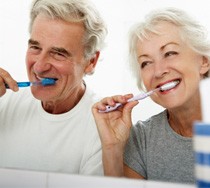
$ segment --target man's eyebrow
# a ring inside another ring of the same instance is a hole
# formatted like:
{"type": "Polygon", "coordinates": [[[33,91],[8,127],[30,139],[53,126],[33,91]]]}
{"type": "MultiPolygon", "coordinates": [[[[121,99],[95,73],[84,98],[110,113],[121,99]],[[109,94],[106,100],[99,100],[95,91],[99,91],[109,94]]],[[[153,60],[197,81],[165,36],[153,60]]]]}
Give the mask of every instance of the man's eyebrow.
{"type": "Polygon", "coordinates": [[[28,44],[39,45],[39,42],[32,39],[29,39],[28,42],[28,44]]]}
{"type": "Polygon", "coordinates": [[[52,47],[52,50],[57,52],[60,53],[61,53],[69,57],[70,57],[73,55],[70,53],[65,49],[61,47],[62,48],[56,47],[52,47]]]}
{"type": "MultiPolygon", "coordinates": [[[[56,52],[61,53],[69,57],[70,57],[73,55],[70,53],[65,49],[61,47],[52,47],[51,49],[56,52]]],[[[40,45],[40,43],[39,42],[32,39],[29,39],[28,42],[29,45],[40,45]]]]}

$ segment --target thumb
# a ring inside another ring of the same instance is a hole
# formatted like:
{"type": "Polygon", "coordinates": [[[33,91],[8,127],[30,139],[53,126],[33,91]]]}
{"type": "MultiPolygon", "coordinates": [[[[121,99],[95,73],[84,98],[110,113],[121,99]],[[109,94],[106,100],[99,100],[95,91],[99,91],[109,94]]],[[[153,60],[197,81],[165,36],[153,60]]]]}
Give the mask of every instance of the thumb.
{"type": "MultiPolygon", "coordinates": [[[[133,102],[129,102],[126,104],[125,105],[122,112],[123,114],[123,119],[126,124],[129,123],[131,124],[131,117],[133,108],[140,102],[137,101],[131,101],[133,102]]],[[[130,124],[129,126],[131,126],[130,124]]]]}

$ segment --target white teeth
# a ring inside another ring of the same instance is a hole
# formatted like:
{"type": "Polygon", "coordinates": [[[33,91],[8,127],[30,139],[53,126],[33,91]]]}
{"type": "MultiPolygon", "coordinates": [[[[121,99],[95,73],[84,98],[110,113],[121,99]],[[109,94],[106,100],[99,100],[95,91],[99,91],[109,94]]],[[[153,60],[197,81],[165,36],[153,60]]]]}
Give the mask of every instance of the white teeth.
{"type": "Polygon", "coordinates": [[[37,76],[35,77],[39,80],[43,80],[43,78],[37,76]]]}
{"type": "Polygon", "coordinates": [[[173,81],[165,84],[160,87],[160,90],[163,91],[165,91],[173,88],[181,81],[176,80],[178,81],[173,81]]]}

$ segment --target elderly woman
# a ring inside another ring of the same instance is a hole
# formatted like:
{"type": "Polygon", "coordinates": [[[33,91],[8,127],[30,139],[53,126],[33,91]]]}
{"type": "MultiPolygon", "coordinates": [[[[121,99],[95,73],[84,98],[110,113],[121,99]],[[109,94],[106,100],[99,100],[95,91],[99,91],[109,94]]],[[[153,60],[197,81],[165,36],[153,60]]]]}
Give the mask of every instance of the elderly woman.
{"type": "Polygon", "coordinates": [[[202,79],[209,76],[210,45],[203,29],[198,23],[183,11],[172,8],[167,8],[151,12],[146,18],[145,23],[140,23],[133,27],[130,33],[130,61],[133,72],[139,87],[149,91],[170,83],[175,83],[173,87],[167,90],[154,92],[151,96],[152,100],[158,104],[164,107],[163,111],[145,121],[139,121],[132,127],[131,116],[132,108],[139,103],[136,101],[128,102],[132,94],[108,97],[95,104],[92,109],[101,139],[103,151],[103,162],[105,175],[114,176],[124,176],[132,178],[187,183],[194,183],[194,161],[192,141],[193,131],[193,122],[196,120],[201,120],[201,109],[199,89],[199,84],[202,79]],[[112,112],[104,113],[99,112],[106,110],[106,104],[112,107],[120,103],[124,104],[112,112]]]}

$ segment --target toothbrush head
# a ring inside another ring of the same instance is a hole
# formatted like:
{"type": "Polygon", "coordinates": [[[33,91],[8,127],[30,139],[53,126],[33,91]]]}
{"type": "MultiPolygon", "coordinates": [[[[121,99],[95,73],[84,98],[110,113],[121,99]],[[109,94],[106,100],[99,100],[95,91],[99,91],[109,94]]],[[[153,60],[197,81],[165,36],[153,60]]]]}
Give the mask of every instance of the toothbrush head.
{"type": "Polygon", "coordinates": [[[162,91],[165,91],[173,88],[180,82],[178,81],[172,81],[174,82],[170,82],[165,84],[160,87],[161,92],[162,91]]]}
{"type": "Polygon", "coordinates": [[[57,79],[53,78],[43,78],[41,81],[41,85],[45,86],[54,85],[55,84],[57,79]]]}

